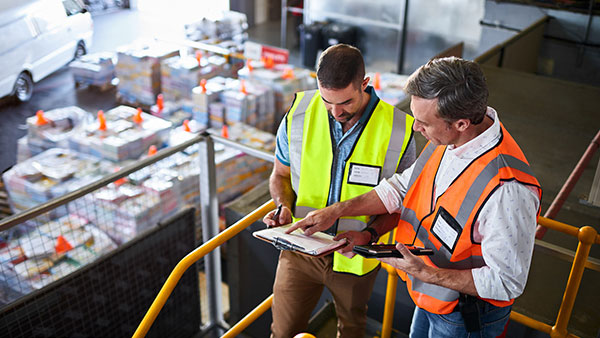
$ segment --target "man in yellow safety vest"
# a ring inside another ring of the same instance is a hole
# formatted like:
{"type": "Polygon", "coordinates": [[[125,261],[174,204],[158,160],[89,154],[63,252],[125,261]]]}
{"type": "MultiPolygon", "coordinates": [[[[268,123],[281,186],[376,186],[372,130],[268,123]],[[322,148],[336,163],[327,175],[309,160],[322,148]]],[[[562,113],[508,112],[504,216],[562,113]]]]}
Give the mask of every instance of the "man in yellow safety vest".
{"type": "MultiPolygon", "coordinates": [[[[355,197],[369,191],[382,180],[409,167],[415,160],[415,148],[412,136],[413,117],[378,99],[365,74],[364,62],[359,49],[341,43],[330,47],[322,53],[317,68],[318,90],[297,93],[289,111],[278,129],[275,165],[270,180],[270,192],[275,202],[283,207],[275,220],[275,210],[266,215],[263,221],[269,226],[283,225],[303,218],[312,211],[355,197]]],[[[338,318],[338,338],[363,337],[366,324],[366,305],[373,287],[380,262],[359,257],[348,258],[338,253],[318,258],[309,258],[290,251],[281,251],[274,286],[272,337],[288,338],[306,330],[309,318],[320,297],[323,287],[327,287],[333,296],[338,318]]],[[[373,231],[367,226],[373,220],[366,216],[340,218],[324,230],[335,235],[348,231],[373,231]]],[[[397,221],[394,215],[386,215],[382,217],[397,221]]]]}

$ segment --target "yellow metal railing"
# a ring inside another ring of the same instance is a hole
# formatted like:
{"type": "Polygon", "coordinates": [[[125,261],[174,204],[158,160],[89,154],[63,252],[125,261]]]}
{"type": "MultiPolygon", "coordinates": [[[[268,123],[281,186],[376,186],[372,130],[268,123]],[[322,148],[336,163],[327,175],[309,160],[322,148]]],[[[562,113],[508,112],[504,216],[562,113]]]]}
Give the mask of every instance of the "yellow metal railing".
{"type": "MultiPolygon", "coordinates": [[[[575,300],[581,281],[592,244],[600,244],[600,237],[594,227],[586,226],[579,228],[544,217],[539,217],[538,224],[547,228],[562,232],[568,235],[578,238],[579,242],[572,266],[556,321],[554,327],[514,311],[511,312],[510,319],[529,327],[549,334],[552,338],[559,337],[578,337],[567,332],[567,327],[573,308],[575,300]]],[[[396,272],[389,266],[384,265],[389,274],[388,283],[388,289],[386,293],[385,307],[381,338],[389,338],[391,334],[392,321],[394,308],[396,289],[396,283],[391,282],[392,276],[396,272]],[[389,289],[393,287],[393,291],[389,289]]]]}
{"type": "Polygon", "coordinates": [[[590,226],[586,226],[579,228],[547,218],[540,217],[538,223],[543,226],[578,238],[579,243],[577,248],[561,304],[554,327],[513,311],[510,318],[515,321],[532,328],[547,333],[552,337],[577,337],[572,334],[568,333],[567,328],[581,281],[592,244],[600,244],[600,237],[595,229],[590,226]]]}
{"type": "MultiPolygon", "coordinates": [[[[556,321],[554,327],[512,310],[510,319],[526,326],[548,334],[552,337],[578,337],[567,332],[568,324],[592,244],[600,244],[600,237],[594,227],[586,226],[579,228],[540,216],[538,223],[543,226],[578,238],[579,242],[556,321]]],[[[194,263],[214,249],[236,235],[251,224],[260,219],[269,211],[276,207],[271,199],[266,203],[189,254],[178,263],[165,283],[134,334],[134,338],[144,337],[159,313],[177,283],[185,271],[194,263]]],[[[389,338],[391,335],[398,277],[395,269],[387,264],[382,264],[388,273],[388,278],[382,327],[381,338],[389,338]]],[[[235,337],[271,307],[273,299],[272,294],[224,334],[221,338],[235,337]]]]}
{"type": "Polygon", "coordinates": [[[260,219],[269,211],[275,207],[274,202],[270,200],[233,225],[229,227],[193,251],[185,257],[178,263],[169,276],[132,337],[136,338],[140,338],[145,336],[162,308],[178,282],[186,270],[192,265],[211,251],[236,235],[254,222],[260,219]]]}

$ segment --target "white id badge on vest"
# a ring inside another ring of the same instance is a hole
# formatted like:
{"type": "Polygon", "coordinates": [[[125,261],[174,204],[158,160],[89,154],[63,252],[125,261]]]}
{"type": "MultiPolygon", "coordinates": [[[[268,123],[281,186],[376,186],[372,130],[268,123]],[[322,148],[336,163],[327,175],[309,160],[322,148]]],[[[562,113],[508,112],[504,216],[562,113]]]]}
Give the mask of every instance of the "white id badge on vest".
{"type": "Polygon", "coordinates": [[[452,253],[454,250],[460,236],[462,232],[462,228],[460,225],[449,212],[442,207],[440,207],[431,227],[431,233],[452,253]]]}
{"type": "Polygon", "coordinates": [[[348,183],[351,184],[364,185],[374,187],[379,183],[380,175],[383,167],[377,166],[367,165],[354,163],[350,163],[349,173],[348,178],[348,183]]]}

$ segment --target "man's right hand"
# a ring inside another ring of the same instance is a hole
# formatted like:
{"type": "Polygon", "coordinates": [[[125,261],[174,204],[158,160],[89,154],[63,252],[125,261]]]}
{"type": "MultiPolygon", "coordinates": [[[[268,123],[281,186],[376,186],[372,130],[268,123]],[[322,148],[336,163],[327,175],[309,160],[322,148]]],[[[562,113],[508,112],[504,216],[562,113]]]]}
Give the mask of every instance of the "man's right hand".
{"type": "Polygon", "coordinates": [[[354,246],[359,245],[367,245],[371,244],[370,241],[371,237],[370,233],[363,231],[346,231],[332,238],[337,241],[344,239],[346,239],[348,244],[336,251],[342,254],[351,253],[354,246]]]}
{"type": "Polygon", "coordinates": [[[293,226],[286,230],[286,233],[290,233],[298,229],[302,229],[305,235],[310,236],[318,231],[322,231],[326,230],[332,226],[339,217],[335,209],[335,204],[325,208],[312,211],[308,213],[306,217],[299,221],[294,224],[293,226]]]}
{"type": "Polygon", "coordinates": [[[288,207],[282,206],[281,211],[279,215],[276,220],[274,217],[277,211],[277,209],[272,210],[264,216],[263,221],[268,227],[275,227],[291,223],[292,221],[292,212],[288,207]]]}

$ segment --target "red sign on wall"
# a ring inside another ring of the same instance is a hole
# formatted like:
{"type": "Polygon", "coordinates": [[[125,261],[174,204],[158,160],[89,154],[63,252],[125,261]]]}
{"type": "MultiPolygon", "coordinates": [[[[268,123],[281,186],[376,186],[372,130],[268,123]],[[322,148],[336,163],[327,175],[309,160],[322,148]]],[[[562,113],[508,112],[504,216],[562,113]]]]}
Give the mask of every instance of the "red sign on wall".
{"type": "Polygon", "coordinates": [[[270,58],[277,64],[287,64],[289,60],[289,50],[281,48],[271,46],[263,45],[256,43],[247,41],[244,45],[244,56],[250,59],[259,60],[263,58],[270,58]]]}

